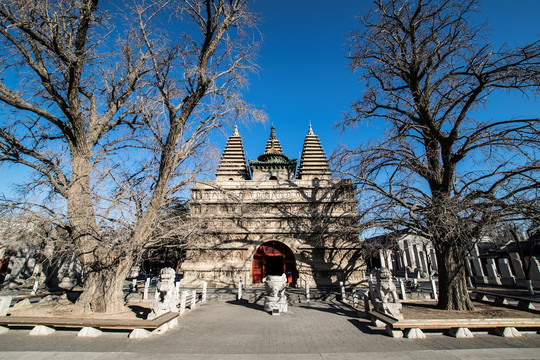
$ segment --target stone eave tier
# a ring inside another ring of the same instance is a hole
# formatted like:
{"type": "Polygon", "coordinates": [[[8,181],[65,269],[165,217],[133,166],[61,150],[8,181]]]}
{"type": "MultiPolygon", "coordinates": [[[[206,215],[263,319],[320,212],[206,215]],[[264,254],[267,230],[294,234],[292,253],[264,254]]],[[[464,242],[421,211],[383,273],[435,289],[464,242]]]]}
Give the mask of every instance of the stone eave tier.
{"type": "Polygon", "coordinates": [[[292,220],[297,219],[313,218],[315,216],[320,216],[321,219],[354,219],[359,218],[359,213],[348,212],[325,214],[326,213],[308,214],[282,215],[271,213],[266,213],[263,219],[260,214],[253,214],[253,210],[249,212],[254,215],[246,214],[240,214],[236,215],[232,214],[218,214],[214,215],[208,214],[191,213],[191,217],[195,219],[206,219],[210,220],[219,219],[254,219],[258,220],[271,219],[288,219],[292,220]]]}
{"type": "Polygon", "coordinates": [[[222,182],[211,180],[197,181],[191,189],[194,190],[217,190],[221,189],[226,190],[277,190],[300,189],[314,189],[312,188],[324,189],[337,188],[347,186],[354,187],[352,179],[322,179],[318,180],[317,185],[313,185],[313,180],[291,179],[293,180],[280,181],[270,180],[257,181],[251,180],[234,180],[226,182],[222,182]]]}
{"type": "Polygon", "coordinates": [[[341,236],[347,235],[356,238],[358,237],[359,232],[350,230],[348,227],[347,230],[341,231],[333,229],[330,231],[296,231],[276,229],[260,230],[261,229],[253,230],[220,230],[208,229],[203,236],[235,235],[263,235],[267,234],[286,235],[290,236],[303,238],[304,237],[321,236],[334,237],[337,233],[341,236]]]}
{"type": "Polygon", "coordinates": [[[231,204],[231,200],[236,200],[238,205],[239,203],[248,204],[255,204],[260,203],[266,206],[275,205],[274,207],[278,207],[280,205],[295,205],[302,204],[306,205],[313,204],[356,204],[357,202],[356,200],[340,199],[336,200],[326,199],[314,199],[316,200],[305,199],[281,201],[278,201],[270,199],[236,199],[232,198],[220,199],[191,199],[189,203],[202,205],[207,204],[231,204]]]}
{"type": "Polygon", "coordinates": [[[255,162],[251,162],[251,159],[250,162],[250,166],[252,170],[257,169],[257,170],[272,169],[296,169],[296,161],[293,162],[291,161],[284,163],[276,163],[258,162],[260,161],[255,162]]]}

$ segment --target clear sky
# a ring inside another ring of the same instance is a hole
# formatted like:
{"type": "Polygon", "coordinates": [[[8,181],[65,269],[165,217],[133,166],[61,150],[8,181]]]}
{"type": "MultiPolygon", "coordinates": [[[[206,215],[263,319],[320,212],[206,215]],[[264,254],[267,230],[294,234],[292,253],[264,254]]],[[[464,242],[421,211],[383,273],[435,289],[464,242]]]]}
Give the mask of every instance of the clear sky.
{"type": "MultiPolygon", "coordinates": [[[[250,86],[246,94],[247,100],[263,108],[269,116],[269,123],[239,127],[248,157],[254,158],[261,154],[273,123],[284,151],[289,157],[298,157],[310,121],[328,156],[341,142],[351,147],[367,140],[377,132],[370,128],[362,128],[342,134],[333,128],[336,122],[349,108],[351,102],[362,94],[363,89],[357,80],[357,76],[347,67],[345,35],[357,26],[358,16],[364,14],[373,1],[354,0],[324,1],[320,0],[255,0],[254,9],[263,18],[259,27],[265,39],[258,62],[260,69],[259,74],[252,76],[250,86]]],[[[483,0],[477,17],[479,22],[488,21],[492,41],[497,44],[507,43],[516,46],[535,41],[540,34],[540,0],[483,0]]],[[[523,99],[519,96],[512,97],[502,94],[493,97],[482,116],[497,118],[521,116],[540,116],[538,101],[523,99]]],[[[225,140],[221,139],[219,146],[223,148],[225,140]]]]}
{"type": "MultiPolygon", "coordinates": [[[[356,16],[363,15],[372,2],[367,0],[341,0],[337,1],[309,0],[255,0],[254,9],[262,18],[259,28],[265,40],[258,59],[259,73],[251,77],[249,89],[244,93],[247,100],[265,110],[269,118],[268,123],[245,126],[239,126],[248,158],[255,158],[262,153],[272,124],[276,127],[276,133],[286,154],[291,157],[298,157],[310,122],[319,137],[328,155],[342,142],[349,146],[357,145],[373,136],[374,128],[364,128],[341,135],[333,127],[350,105],[353,100],[361,95],[363,89],[352,72],[347,68],[345,35],[357,26],[356,16]]],[[[540,28],[538,17],[540,13],[540,0],[482,0],[480,12],[477,16],[479,22],[488,21],[491,32],[491,40],[498,44],[522,45],[538,39],[540,28]]],[[[521,116],[540,116],[538,101],[523,99],[519,96],[510,97],[505,94],[494,95],[482,116],[499,119],[521,116]]],[[[9,193],[9,185],[20,179],[21,170],[16,167],[5,167],[0,170],[0,194],[9,193]]],[[[225,136],[214,136],[211,140],[217,148],[223,149],[227,136],[232,133],[232,129],[225,136]]]]}

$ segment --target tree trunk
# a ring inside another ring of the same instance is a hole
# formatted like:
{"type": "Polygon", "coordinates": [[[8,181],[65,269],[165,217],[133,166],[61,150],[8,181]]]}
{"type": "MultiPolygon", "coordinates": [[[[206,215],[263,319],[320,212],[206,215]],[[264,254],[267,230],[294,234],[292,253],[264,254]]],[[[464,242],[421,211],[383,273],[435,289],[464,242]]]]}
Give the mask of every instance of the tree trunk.
{"type": "Polygon", "coordinates": [[[109,267],[100,269],[96,271],[89,271],[84,273],[84,290],[77,301],[77,305],[85,312],[116,313],[126,311],[123,290],[123,286],[126,278],[132,266],[133,259],[127,256],[117,263],[113,263],[109,267]]]}
{"type": "Polygon", "coordinates": [[[439,249],[436,249],[437,255],[439,275],[439,295],[438,308],[448,310],[466,310],[473,311],[474,307],[470,299],[467,291],[465,266],[464,262],[466,250],[454,245],[444,246],[439,249]]]}

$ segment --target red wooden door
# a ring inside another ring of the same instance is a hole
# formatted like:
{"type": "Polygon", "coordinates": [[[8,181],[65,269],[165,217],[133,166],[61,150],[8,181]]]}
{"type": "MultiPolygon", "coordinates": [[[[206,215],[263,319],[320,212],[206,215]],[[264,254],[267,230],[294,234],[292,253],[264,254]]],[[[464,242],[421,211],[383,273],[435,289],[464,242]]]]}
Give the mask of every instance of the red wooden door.
{"type": "Polygon", "coordinates": [[[253,283],[261,283],[263,278],[264,278],[268,275],[280,275],[278,272],[286,274],[288,283],[296,282],[297,276],[296,265],[294,255],[288,246],[280,242],[275,241],[271,241],[261,245],[254,255],[252,265],[252,275],[253,283]],[[277,269],[277,267],[282,267],[282,269],[277,269]],[[270,274],[267,272],[275,272],[270,274]]]}

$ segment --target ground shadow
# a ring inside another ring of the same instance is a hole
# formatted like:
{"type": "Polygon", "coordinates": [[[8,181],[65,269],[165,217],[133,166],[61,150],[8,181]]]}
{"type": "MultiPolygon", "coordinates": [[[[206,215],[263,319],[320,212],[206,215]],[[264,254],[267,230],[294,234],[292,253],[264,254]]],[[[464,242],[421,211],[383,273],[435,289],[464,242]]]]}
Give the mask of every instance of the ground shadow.
{"type": "Polygon", "coordinates": [[[147,319],[148,314],[152,311],[148,308],[136,305],[128,305],[128,306],[133,313],[135,314],[137,318],[146,319],[147,319]]]}
{"type": "Polygon", "coordinates": [[[370,323],[369,320],[363,319],[348,319],[348,321],[358,329],[364,333],[367,334],[376,335],[380,335],[382,330],[378,329],[374,329],[369,326],[370,323]]]}
{"type": "Polygon", "coordinates": [[[229,300],[231,301],[227,301],[226,303],[234,305],[241,306],[248,308],[264,311],[264,306],[260,304],[250,302],[246,300],[239,300],[241,301],[235,300],[229,300]]]}
{"type": "Polygon", "coordinates": [[[319,311],[330,313],[337,315],[350,317],[357,318],[358,316],[357,311],[351,308],[347,305],[340,302],[332,301],[326,301],[323,306],[319,306],[318,302],[314,301],[309,303],[298,304],[298,306],[305,307],[303,308],[319,311]]]}

